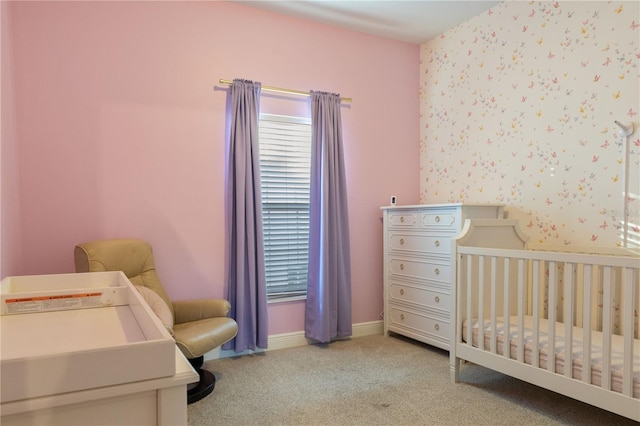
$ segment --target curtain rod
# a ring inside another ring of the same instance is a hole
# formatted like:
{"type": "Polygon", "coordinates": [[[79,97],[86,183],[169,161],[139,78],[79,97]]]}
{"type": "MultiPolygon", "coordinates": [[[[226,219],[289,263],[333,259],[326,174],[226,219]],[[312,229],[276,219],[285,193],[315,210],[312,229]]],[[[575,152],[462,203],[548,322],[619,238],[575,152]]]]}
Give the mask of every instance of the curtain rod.
{"type": "MultiPolygon", "coordinates": [[[[281,88],[269,86],[261,86],[262,89],[268,91],[275,92],[292,94],[306,96],[310,96],[310,93],[308,92],[296,90],[281,88]]],[[[234,81],[224,79],[220,79],[218,83],[223,84],[232,85],[234,81]]],[[[341,97],[341,101],[349,103],[352,102],[352,98],[345,97],[341,97]]]]}

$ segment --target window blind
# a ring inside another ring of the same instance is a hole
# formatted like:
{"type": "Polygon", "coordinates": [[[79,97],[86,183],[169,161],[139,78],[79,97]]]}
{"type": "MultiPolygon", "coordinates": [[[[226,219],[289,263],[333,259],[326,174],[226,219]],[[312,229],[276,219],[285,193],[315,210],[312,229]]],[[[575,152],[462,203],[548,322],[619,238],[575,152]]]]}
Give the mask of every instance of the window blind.
{"type": "Polygon", "coordinates": [[[299,296],[306,295],[308,260],[310,169],[311,141],[311,124],[309,119],[262,114],[259,123],[259,134],[262,208],[267,291],[269,299],[299,296]]]}

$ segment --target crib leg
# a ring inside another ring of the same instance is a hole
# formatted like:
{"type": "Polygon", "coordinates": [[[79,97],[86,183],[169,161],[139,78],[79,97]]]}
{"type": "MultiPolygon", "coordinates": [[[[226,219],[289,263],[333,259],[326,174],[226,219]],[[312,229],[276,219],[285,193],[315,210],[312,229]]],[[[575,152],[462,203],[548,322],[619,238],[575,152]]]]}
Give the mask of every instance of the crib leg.
{"type": "Polygon", "coordinates": [[[458,358],[454,358],[450,359],[450,377],[452,382],[454,383],[458,383],[459,381],[459,374],[462,360],[458,358]]]}

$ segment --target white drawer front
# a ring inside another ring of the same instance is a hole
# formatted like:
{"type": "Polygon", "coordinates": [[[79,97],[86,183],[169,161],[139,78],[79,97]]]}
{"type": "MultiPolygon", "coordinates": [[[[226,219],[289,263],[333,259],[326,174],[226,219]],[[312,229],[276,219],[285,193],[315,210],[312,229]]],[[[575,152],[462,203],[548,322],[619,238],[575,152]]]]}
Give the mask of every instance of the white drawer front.
{"type": "Polygon", "coordinates": [[[412,252],[422,254],[427,254],[450,255],[452,244],[452,238],[445,236],[438,236],[396,233],[391,233],[389,237],[389,246],[390,250],[395,250],[412,252]]]}
{"type": "Polygon", "coordinates": [[[434,210],[432,211],[427,211],[422,214],[421,223],[422,228],[426,229],[435,230],[455,232],[459,231],[462,225],[458,223],[458,212],[455,210],[434,210]]]}
{"type": "Polygon", "coordinates": [[[450,312],[451,302],[451,295],[424,287],[401,283],[391,282],[389,289],[389,298],[390,302],[399,302],[413,304],[439,311],[443,314],[450,312]]]}
{"type": "Polygon", "coordinates": [[[451,269],[450,265],[443,263],[439,263],[427,260],[391,258],[389,264],[389,271],[393,274],[404,277],[422,280],[427,280],[446,283],[449,287],[451,276],[451,269]]]}
{"type": "Polygon", "coordinates": [[[418,212],[398,211],[396,212],[390,212],[388,218],[389,223],[389,227],[405,229],[420,229],[420,215],[418,212]]]}
{"type": "Polygon", "coordinates": [[[436,336],[442,339],[449,340],[449,330],[450,332],[449,322],[443,319],[435,318],[419,312],[404,309],[400,307],[392,305],[390,308],[389,317],[390,324],[394,326],[404,328],[423,335],[428,335],[436,336]]]}

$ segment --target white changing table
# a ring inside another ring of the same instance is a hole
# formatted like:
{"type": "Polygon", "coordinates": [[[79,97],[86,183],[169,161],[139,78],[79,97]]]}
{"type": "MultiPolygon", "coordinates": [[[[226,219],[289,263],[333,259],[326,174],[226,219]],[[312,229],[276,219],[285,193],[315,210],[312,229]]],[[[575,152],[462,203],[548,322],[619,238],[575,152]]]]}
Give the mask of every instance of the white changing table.
{"type": "Polygon", "coordinates": [[[29,425],[187,425],[187,384],[198,381],[198,375],[176,346],[170,335],[122,272],[99,273],[67,274],[4,278],[0,284],[1,307],[0,324],[0,423],[4,426],[29,425]]]}
{"type": "Polygon", "coordinates": [[[138,426],[149,425],[172,426],[187,424],[187,384],[197,381],[199,376],[176,347],[175,352],[175,361],[176,373],[172,376],[47,396],[33,398],[0,404],[1,426],[48,425],[82,426],[95,425],[113,426],[117,425],[138,426]]]}

